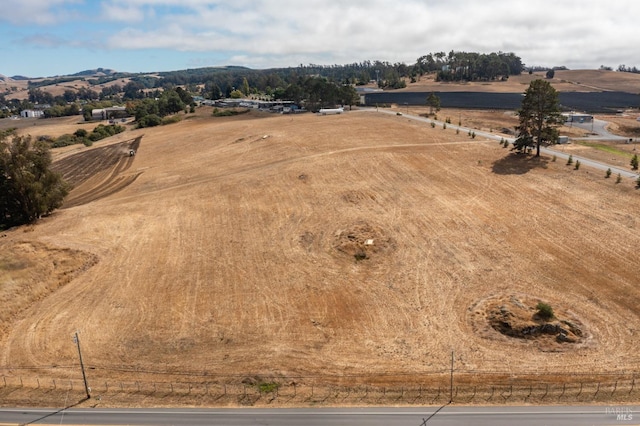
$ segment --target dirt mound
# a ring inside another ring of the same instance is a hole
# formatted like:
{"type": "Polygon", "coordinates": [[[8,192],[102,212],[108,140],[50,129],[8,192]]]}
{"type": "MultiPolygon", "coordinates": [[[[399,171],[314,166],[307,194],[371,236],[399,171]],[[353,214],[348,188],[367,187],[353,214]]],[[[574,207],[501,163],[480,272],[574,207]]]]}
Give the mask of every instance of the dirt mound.
{"type": "Polygon", "coordinates": [[[508,338],[504,342],[531,344],[546,352],[557,352],[569,350],[582,345],[587,342],[590,338],[587,328],[577,317],[560,304],[551,305],[539,299],[526,295],[505,295],[491,297],[480,302],[474,306],[472,320],[475,331],[484,337],[493,338],[499,337],[497,333],[508,338]],[[552,316],[548,317],[539,309],[540,302],[553,309],[552,316]]]}
{"type": "Polygon", "coordinates": [[[395,248],[395,244],[392,238],[386,235],[382,228],[364,221],[360,221],[350,225],[346,228],[337,230],[334,235],[335,238],[333,247],[339,252],[355,258],[357,260],[363,260],[371,258],[373,256],[390,252],[395,248]]]}

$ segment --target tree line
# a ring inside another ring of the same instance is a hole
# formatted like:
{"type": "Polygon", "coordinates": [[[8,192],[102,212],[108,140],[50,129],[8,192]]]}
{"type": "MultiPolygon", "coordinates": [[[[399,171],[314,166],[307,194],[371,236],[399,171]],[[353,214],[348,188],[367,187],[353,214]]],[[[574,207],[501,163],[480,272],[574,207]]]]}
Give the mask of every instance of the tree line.
{"type": "Polygon", "coordinates": [[[435,73],[438,80],[447,81],[466,81],[505,79],[512,75],[519,75],[524,67],[520,58],[513,53],[494,52],[488,54],[450,51],[432,53],[419,57],[413,65],[370,60],[343,65],[320,65],[312,64],[293,67],[258,70],[235,66],[199,68],[158,73],[154,75],[111,72],[107,75],[94,78],[85,77],[83,72],[81,79],[89,82],[89,87],[67,87],[62,95],[54,96],[42,88],[47,85],[66,83],[77,80],[77,76],[66,76],[35,82],[29,81],[29,95],[27,101],[8,100],[0,93],[0,113],[0,117],[16,114],[21,110],[32,108],[36,105],[48,105],[44,116],[51,117],[78,114],[84,104],[108,101],[119,104],[129,101],[161,97],[163,92],[182,86],[189,94],[210,99],[230,98],[233,92],[273,99],[290,100],[298,102],[305,98],[314,106],[323,106],[340,103],[350,104],[354,91],[342,87],[364,85],[374,81],[382,89],[396,89],[406,87],[407,81],[416,82],[427,73],[435,73]],[[122,80],[97,90],[96,85],[118,80],[122,80]]]}

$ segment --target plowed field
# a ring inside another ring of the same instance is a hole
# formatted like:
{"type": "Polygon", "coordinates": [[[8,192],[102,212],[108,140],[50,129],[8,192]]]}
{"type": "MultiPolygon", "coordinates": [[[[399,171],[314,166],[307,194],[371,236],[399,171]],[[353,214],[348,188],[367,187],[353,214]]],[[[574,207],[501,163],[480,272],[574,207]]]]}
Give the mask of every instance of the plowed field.
{"type": "Polygon", "coordinates": [[[84,151],[59,160],[57,168],[78,181],[64,208],[34,226],[10,230],[0,240],[3,254],[29,244],[4,277],[27,292],[35,281],[51,282],[48,292],[17,308],[0,335],[0,371],[22,366],[37,367],[40,378],[76,374],[77,350],[70,337],[79,329],[91,379],[117,378],[126,371],[197,372],[229,377],[304,377],[308,380],[347,383],[399,374],[409,383],[424,373],[447,371],[452,350],[459,370],[526,372],[589,373],[639,370],[640,234],[640,196],[628,180],[618,184],[585,167],[575,170],[562,163],[512,155],[498,143],[395,116],[362,111],[322,117],[248,114],[232,118],[212,118],[209,111],[193,119],[147,131],[134,158],[122,153],[132,141],[84,151]],[[513,296],[521,300],[542,300],[581,324],[588,339],[559,351],[541,350],[539,345],[489,331],[478,333],[478,305],[513,296]],[[71,279],[61,284],[53,274],[28,275],[28,265],[44,262],[54,249],[98,263],[66,273],[71,279]]]}

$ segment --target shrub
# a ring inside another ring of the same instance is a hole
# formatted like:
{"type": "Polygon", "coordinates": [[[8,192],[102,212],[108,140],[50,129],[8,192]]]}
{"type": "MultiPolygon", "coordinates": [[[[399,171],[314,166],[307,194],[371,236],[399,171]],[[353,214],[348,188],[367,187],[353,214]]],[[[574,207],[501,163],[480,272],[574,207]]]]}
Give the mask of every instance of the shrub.
{"type": "Polygon", "coordinates": [[[447,122],[443,123],[443,129],[444,131],[447,127],[447,123],[445,123],[447,122]]]}
{"type": "Polygon", "coordinates": [[[174,116],[165,117],[162,119],[161,124],[164,125],[175,123],[181,121],[181,117],[178,115],[172,115],[174,116]]]}
{"type": "Polygon", "coordinates": [[[612,173],[612,172],[611,168],[608,168],[605,174],[605,178],[610,178],[610,177],[612,173]]]}
{"type": "Polygon", "coordinates": [[[539,302],[536,306],[537,311],[536,314],[538,317],[544,320],[549,320],[553,318],[554,318],[554,313],[552,307],[548,304],[543,302],[539,302]]]}
{"type": "Polygon", "coordinates": [[[571,154],[569,156],[566,164],[569,165],[573,164],[573,158],[571,154]]]}
{"type": "Polygon", "coordinates": [[[358,261],[359,261],[367,259],[367,255],[366,254],[363,250],[358,250],[354,255],[355,260],[358,261]]]}
{"type": "Polygon", "coordinates": [[[639,164],[639,162],[637,154],[634,154],[633,158],[631,159],[630,163],[632,170],[638,170],[639,164]]]}
{"type": "Polygon", "coordinates": [[[621,183],[622,179],[621,175],[619,172],[616,179],[616,184],[621,183]]]}
{"type": "Polygon", "coordinates": [[[238,110],[236,109],[223,109],[221,110],[217,108],[214,108],[213,113],[212,115],[216,117],[222,117],[233,116],[249,112],[249,108],[243,109],[238,110]]]}
{"type": "Polygon", "coordinates": [[[268,393],[276,391],[279,387],[280,386],[278,383],[274,382],[262,382],[257,385],[258,390],[262,393],[268,393]]]}
{"type": "Polygon", "coordinates": [[[432,121],[430,124],[432,128],[435,128],[435,122],[432,121]]]}
{"type": "Polygon", "coordinates": [[[475,139],[476,135],[475,132],[472,132],[471,134],[471,138],[474,139],[475,139]]]}
{"type": "Polygon", "coordinates": [[[579,170],[580,166],[580,164],[581,164],[579,160],[578,159],[575,163],[574,169],[577,170],[579,170]]]}
{"type": "Polygon", "coordinates": [[[74,133],[74,137],[75,136],[78,138],[84,138],[88,136],[88,132],[86,129],[80,128],[81,129],[77,129],[74,133]]]}
{"type": "Polygon", "coordinates": [[[140,119],[139,121],[138,119],[138,127],[141,128],[158,126],[158,125],[162,124],[162,119],[156,114],[148,114],[140,119]]]}
{"type": "Polygon", "coordinates": [[[556,162],[557,158],[558,157],[554,154],[552,158],[552,162],[556,162]]]}
{"type": "Polygon", "coordinates": [[[71,145],[77,144],[82,142],[82,139],[78,139],[75,135],[68,134],[64,134],[62,135],[51,142],[51,147],[54,148],[58,148],[71,145]]]}
{"type": "Polygon", "coordinates": [[[88,139],[94,142],[114,135],[122,132],[126,129],[124,126],[116,125],[106,125],[100,124],[94,128],[92,132],[88,135],[88,139]]]}

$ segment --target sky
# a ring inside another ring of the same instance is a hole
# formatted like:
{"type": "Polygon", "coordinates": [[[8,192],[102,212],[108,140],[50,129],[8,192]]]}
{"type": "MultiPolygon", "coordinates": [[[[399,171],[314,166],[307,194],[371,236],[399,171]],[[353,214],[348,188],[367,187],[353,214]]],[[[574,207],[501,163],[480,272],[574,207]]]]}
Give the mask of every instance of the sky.
{"type": "Polygon", "coordinates": [[[565,66],[571,69],[596,69],[603,65],[616,69],[619,65],[640,66],[640,1],[632,0],[249,0],[0,0],[0,74],[11,76],[45,77],[69,74],[100,67],[126,72],[170,71],[213,66],[235,65],[261,69],[296,66],[301,64],[338,65],[374,60],[412,64],[421,56],[437,52],[463,51],[483,53],[513,52],[528,66],[565,66]]]}

